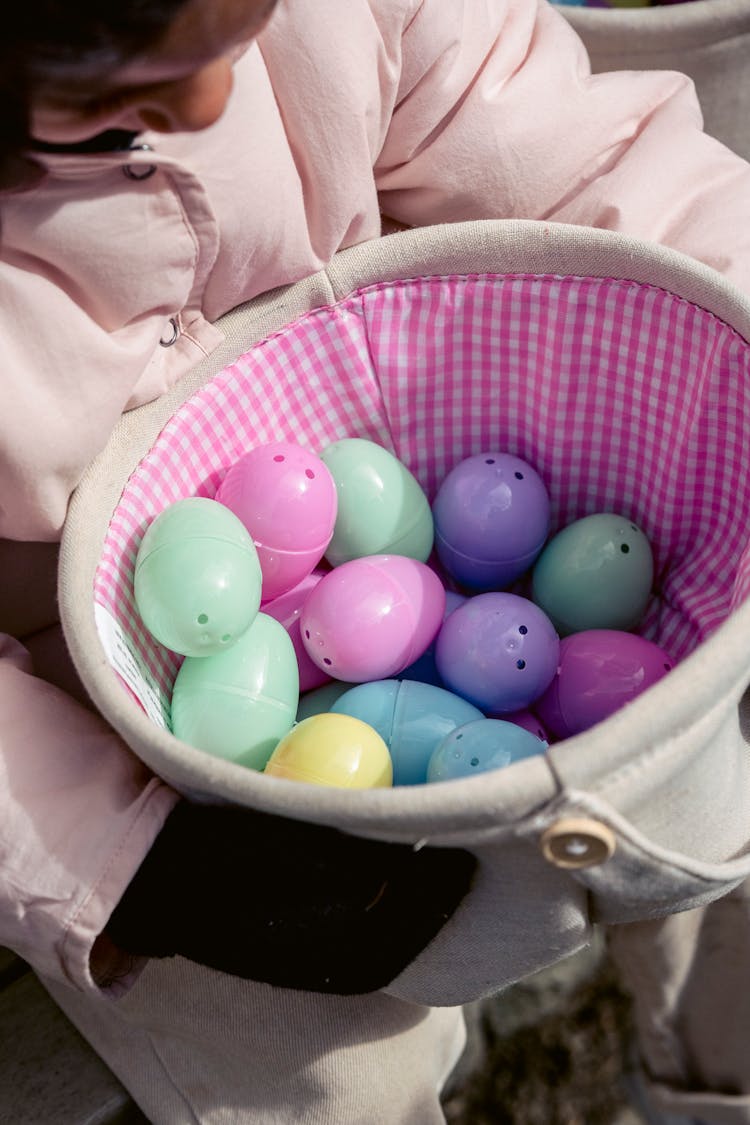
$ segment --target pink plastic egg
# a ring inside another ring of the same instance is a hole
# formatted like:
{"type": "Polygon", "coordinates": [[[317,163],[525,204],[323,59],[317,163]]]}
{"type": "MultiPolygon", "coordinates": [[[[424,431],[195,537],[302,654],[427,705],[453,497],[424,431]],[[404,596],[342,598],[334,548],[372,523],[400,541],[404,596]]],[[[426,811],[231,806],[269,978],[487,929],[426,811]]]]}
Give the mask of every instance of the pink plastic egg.
{"type": "Polygon", "coordinates": [[[315,454],[293,443],[275,442],[253,448],[230,467],[216,494],[216,499],[236,514],[251,534],[257,550],[262,572],[262,602],[268,602],[294,587],[313,570],[323,556],[333,533],[337,511],[337,497],[334,479],[326,466],[315,454]]]}
{"type": "Polygon", "coordinates": [[[302,611],[308,597],[321,580],[325,572],[316,569],[290,590],[269,602],[264,603],[263,612],[274,618],[284,626],[292,641],[299,670],[299,682],[300,692],[306,692],[318,687],[330,680],[329,674],[312,661],[303,644],[300,631],[300,619],[302,611]]]}
{"type": "Polygon", "coordinates": [[[443,620],[446,597],[444,588],[438,576],[424,563],[404,556],[375,555],[348,561],[324,576],[307,599],[300,620],[302,641],[311,659],[331,677],[354,683],[393,677],[419,657],[434,639],[443,620]]]}

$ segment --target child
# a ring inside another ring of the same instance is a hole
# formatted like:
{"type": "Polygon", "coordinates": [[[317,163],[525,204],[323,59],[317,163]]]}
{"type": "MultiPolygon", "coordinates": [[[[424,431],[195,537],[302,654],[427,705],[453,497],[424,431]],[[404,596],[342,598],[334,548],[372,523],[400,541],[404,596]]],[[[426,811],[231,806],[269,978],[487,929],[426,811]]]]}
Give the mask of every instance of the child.
{"type": "MultiPolygon", "coordinates": [[[[381,235],[381,211],[404,225],[511,216],[610,228],[664,243],[704,261],[750,291],[750,166],[701,132],[701,114],[688,79],[674,73],[591,75],[577,36],[545,0],[122,0],[110,13],[89,0],[28,0],[6,20],[2,42],[0,292],[5,396],[0,423],[0,534],[10,541],[3,623],[34,649],[54,613],[30,585],[60,534],[70,493],[122,413],[163,393],[222,340],[215,318],[257,294],[314,273],[340,249],[381,235]],[[12,583],[15,572],[29,595],[23,605],[12,583]]],[[[0,940],[24,956],[155,1123],[183,1121],[421,1125],[442,1121],[438,1091],[462,1048],[461,1012],[406,1004],[383,991],[449,918],[470,883],[474,862],[462,850],[411,849],[339,837],[338,833],[243,811],[192,806],[150,774],[96,715],[33,674],[27,651],[8,636],[0,660],[4,773],[0,876],[0,940]],[[266,942],[270,922],[280,941],[266,942]]]]}

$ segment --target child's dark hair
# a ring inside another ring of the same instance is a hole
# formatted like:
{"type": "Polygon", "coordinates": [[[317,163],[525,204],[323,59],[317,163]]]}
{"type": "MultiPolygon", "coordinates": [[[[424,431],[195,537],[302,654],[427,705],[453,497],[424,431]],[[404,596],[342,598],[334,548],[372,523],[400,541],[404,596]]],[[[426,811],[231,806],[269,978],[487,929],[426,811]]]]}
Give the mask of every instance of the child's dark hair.
{"type": "Polygon", "coordinates": [[[0,191],[17,190],[35,181],[41,173],[30,152],[29,119],[30,101],[35,91],[52,79],[77,75],[83,66],[94,66],[105,74],[117,68],[161,38],[178,12],[187,4],[188,0],[22,0],[3,18],[3,31],[0,37],[0,191]]]}

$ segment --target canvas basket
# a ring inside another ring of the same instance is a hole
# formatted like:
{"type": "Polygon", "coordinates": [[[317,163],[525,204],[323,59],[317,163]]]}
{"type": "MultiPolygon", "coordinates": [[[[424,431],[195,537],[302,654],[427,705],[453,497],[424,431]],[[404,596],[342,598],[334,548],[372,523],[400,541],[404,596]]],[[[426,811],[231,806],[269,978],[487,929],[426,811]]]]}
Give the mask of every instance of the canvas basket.
{"type": "Polygon", "coordinates": [[[684,2],[647,8],[615,9],[560,7],[561,11],[582,38],[588,50],[594,71],[666,69],[682,71],[694,80],[703,111],[706,130],[745,158],[750,158],[750,0],[688,0],[684,2]]]}
{"type": "Polygon", "coordinates": [[[738,885],[750,871],[750,755],[743,731],[742,699],[750,679],[750,301],[717,273],[679,254],[620,235],[542,222],[489,221],[405,231],[343,252],[321,273],[241,307],[223,320],[227,343],[164,398],[123,417],[108,446],[90,467],[73,498],[62,544],[59,593],[62,622],[75,665],[96,706],[145,764],[184,794],[197,800],[234,803],[383,840],[469,848],[480,860],[472,889],[439,935],[388,989],[397,996],[439,1006],[462,1003],[491,993],[587,943],[592,926],[658,917],[712,901],[738,885]],[[608,510],[628,515],[649,535],[656,553],[656,589],[641,631],[667,648],[677,664],[665,678],[605,722],[509,768],[457,781],[353,792],[272,778],[186,746],[169,732],[164,717],[178,660],[146,635],[132,604],[133,561],[145,527],[168,503],[190,495],[213,495],[225,469],[248,448],[269,440],[293,440],[314,450],[344,436],[364,436],[393,450],[417,476],[431,498],[447,470],[464,457],[489,449],[515,452],[539,469],[553,498],[553,530],[587,513],[608,510]]]}

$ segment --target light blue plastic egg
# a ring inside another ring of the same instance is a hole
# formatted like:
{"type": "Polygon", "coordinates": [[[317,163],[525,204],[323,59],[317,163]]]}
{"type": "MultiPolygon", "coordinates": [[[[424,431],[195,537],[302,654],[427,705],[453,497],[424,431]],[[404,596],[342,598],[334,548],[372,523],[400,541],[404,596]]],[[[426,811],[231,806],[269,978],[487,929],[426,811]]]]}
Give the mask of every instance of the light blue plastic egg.
{"type": "Polygon", "coordinates": [[[432,511],[428,500],[418,481],[402,462],[382,446],[363,438],[346,438],[331,444],[319,455],[335,481],[338,505],[333,535],[325,553],[326,560],[334,567],[353,559],[372,555],[395,554],[426,562],[432,550],[434,534],[432,511]]]}
{"type": "Polygon", "coordinates": [[[459,727],[450,732],[435,749],[429,760],[427,768],[427,780],[431,782],[452,780],[506,767],[514,762],[543,753],[548,744],[518,725],[504,720],[483,718],[459,727]]]}
{"type": "Polygon", "coordinates": [[[257,770],[262,770],[278,742],[294,725],[299,693],[299,680],[294,646],[285,627],[261,611],[246,632],[232,647],[208,657],[197,658],[185,657],[174,682],[171,706],[172,731],[177,738],[208,753],[257,770]]]}
{"type": "Polygon", "coordinates": [[[467,701],[438,686],[415,681],[388,679],[358,685],[339,697],[330,710],[361,719],[377,730],[389,748],[393,764],[393,785],[419,785],[426,781],[427,763],[436,746],[450,731],[463,724],[483,717],[482,712],[467,701]]]}

